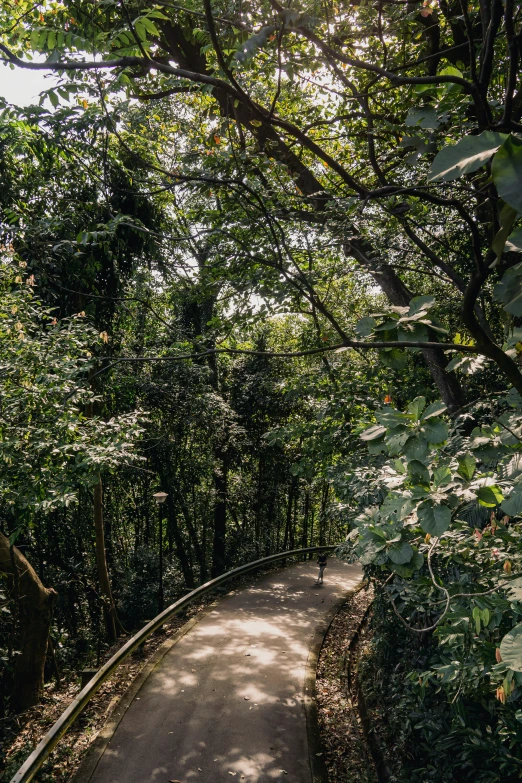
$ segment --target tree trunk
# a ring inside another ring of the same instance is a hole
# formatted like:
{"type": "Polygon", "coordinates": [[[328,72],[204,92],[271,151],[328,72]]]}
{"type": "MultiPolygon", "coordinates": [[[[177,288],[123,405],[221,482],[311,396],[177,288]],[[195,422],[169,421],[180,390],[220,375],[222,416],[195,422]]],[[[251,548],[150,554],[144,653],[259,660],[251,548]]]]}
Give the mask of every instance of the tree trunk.
{"type": "Polygon", "coordinates": [[[227,503],[227,478],[228,468],[226,456],[215,454],[216,462],[214,469],[215,502],[214,509],[214,530],[213,551],[211,575],[213,579],[225,571],[226,564],[226,525],[227,503]]]}
{"type": "Polygon", "coordinates": [[[54,601],[57,594],[53,589],[45,588],[35,571],[21,552],[15,546],[11,547],[7,538],[0,532],[0,571],[8,576],[8,587],[10,595],[17,604],[19,637],[17,643],[17,647],[20,653],[15,659],[13,687],[10,706],[17,713],[25,710],[37,704],[44,684],[44,670],[54,601]]]}
{"type": "Polygon", "coordinates": [[[302,530],[301,547],[305,549],[308,545],[308,525],[310,506],[310,489],[308,485],[305,490],[304,504],[303,521],[302,530]]]}
{"type": "MultiPolygon", "coordinates": [[[[359,238],[347,242],[344,247],[345,254],[353,257],[370,273],[382,290],[392,305],[406,307],[414,295],[401,280],[392,267],[374,258],[374,252],[370,245],[359,238]]],[[[451,413],[464,406],[464,395],[461,387],[456,377],[446,372],[446,367],[448,363],[441,349],[420,349],[423,357],[442,398],[451,413]]]]}
{"type": "MultiPolygon", "coordinates": [[[[167,497],[168,522],[169,530],[172,532],[175,544],[175,551],[180,563],[181,568],[184,578],[186,587],[190,588],[194,588],[194,577],[192,567],[187,554],[179,526],[176,511],[176,506],[173,497],[172,490],[167,497]]],[[[166,482],[164,485],[167,486],[166,482]]]]}
{"type": "Polygon", "coordinates": [[[98,579],[100,587],[103,604],[103,613],[106,632],[109,643],[113,643],[117,639],[116,626],[116,613],[111,588],[106,557],[103,512],[103,490],[101,476],[94,488],[94,509],[95,543],[96,560],[98,579]]]}
{"type": "Polygon", "coordinates": [[[288,549],[291,538],[291,534],[292,516],[294,496],[296,490],[297,480],[295,476],[292,477],[289,490],[287,508],[285,527],[283,546],[284,552],[288,549]]]}
{"type": "Polygon", "coordinates": [[[330,486],[326,480],[323,484],[322,494],[321,505],[319,517],[319,546],[325,546],[325,531],[326,513],[328,505],[328,501],[330,490],[330,486]]]}

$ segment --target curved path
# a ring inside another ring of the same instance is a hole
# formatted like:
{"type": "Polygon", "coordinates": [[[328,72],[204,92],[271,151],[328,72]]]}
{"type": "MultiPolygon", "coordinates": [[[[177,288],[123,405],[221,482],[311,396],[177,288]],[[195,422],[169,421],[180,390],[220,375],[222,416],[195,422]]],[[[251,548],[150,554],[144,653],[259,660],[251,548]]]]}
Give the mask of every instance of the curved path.
{"type": "Polygon", "coordinates": [[[166,783],[173,780],[182,783],[271,783],[278,780],[288,783],[311,783],[313,778],[309,761],[304,703],[306,662],[318,630],[325,629],[337,603],[361,580],[360,567],[330,558],[323,587],[313,585],[317,569],[314,562],[303,563],[282,570],[233,595],[203,614],[202,618],[168,650],[145,680],[124,714],[92,773],[80,774],[76,780],[93,783],[166,783]]]}

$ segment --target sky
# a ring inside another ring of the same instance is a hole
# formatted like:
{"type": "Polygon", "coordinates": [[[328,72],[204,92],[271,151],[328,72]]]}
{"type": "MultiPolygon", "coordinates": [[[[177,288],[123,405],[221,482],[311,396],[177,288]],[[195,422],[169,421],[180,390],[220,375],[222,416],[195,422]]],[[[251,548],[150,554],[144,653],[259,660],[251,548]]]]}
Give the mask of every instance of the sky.
{"type": "Polygon", "coordinates": [[[0,96],[5,98],[9,102],[21,106],[26,106],[32,103],[38,103],[38,96],[41,91],[49,88],[52,84],[51,78],[46,77],[46,72],[25,70],[19,68],[11,69],[7,66],[0,65],[0,96]]]}

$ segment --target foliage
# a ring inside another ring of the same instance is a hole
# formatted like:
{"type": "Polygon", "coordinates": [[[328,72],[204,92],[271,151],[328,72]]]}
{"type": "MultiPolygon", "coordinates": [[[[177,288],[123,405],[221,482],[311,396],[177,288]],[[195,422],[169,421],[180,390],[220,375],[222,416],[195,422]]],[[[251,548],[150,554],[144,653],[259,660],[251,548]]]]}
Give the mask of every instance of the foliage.
{"type": "Polygon", "coordinates": [[[141,432],[136,412],[105,420],[89,415],[85,411],[97,401],[89,381],[94,365],[93,353],[100,338],[81,313],[71,318],[58,321],[51,310],[42,306],[34,295],[35,276],[24,277],[25,261],[17,269],[6,256],[1,267],[2,309],[0,327],[0,453],[2,464],[0,479],[0,500],[5,512],[18,521],[34,522],[34,513],[47,514],[59,507],[77,501],[79,488],[96,482],[101,469],[111,469],[136,458],[133,444],[141,432]]]}
{"type": "MultiPolygon", "coordinates": [[[[5,343],[31,378],[50,440],[20,438],[56,479],[57,489],[37,497],[13,456],[5,471],[30,515],[52,510],[57,528],[27,534],[26,544],[50,579],[63,582],[61,623],[96,627],[99,618],[92,564],[92,538],[86,509],[59,509],[58,465],[65,464],[82,498],[94,469],[106,459],[103,426],[119,444],[121,425],[86,419],[82,409],[94,395],[85,381],[99,331],[104,333],[103,410],[115,422],[133,421],[141,407],[151,411],[139,449],[147,461],[107,478],[105,521],[115,595],[130,622],[142,620],[137,594],[143,590],[152,611],[154,590],[145,590],[140,568],[153,580],[155,558],[163,547],[177,587],[181,572],[187,587],[235,561],[297,543],[332,541],[353,526],[345,550],[360,558],[391,613],[376,635],[418,639],[403,671],[411,673],[401,716],[415,703],[426,762],[421,779],[451,779],[454,749],[462,776],[476,762],[484,781],[518,772],[510,747],[517,740],[520,681],[520,571],[522,342],[521,167],[520,17],[513,3],[353,3],[284,7],[273,0],[236,4],[194,0],[182,6],[143,1],[16,3],[0,8],[0,49],[6,66],[44,69],[58,75],[35,108],[4,107],[0,129],[1,233],[41,284],[41,302],[22,331],[27,340],[5,343]],[[149,496],[158,483],[168,492],[165,527],[160,529],[149,496]],[[52,359],[71,340],[70,377],[55,381],[52,359]],[[85,338],[83,318],[52,321],[85,310],[97,328],[85,338]],[[52,375],[39,386],[29,346],[52,375]],[[77,390],[51,428],[54,413],[74,385],[77,390]]],[[[24,394],[10,385],[15,410],[25,412],[24,394]]],[[[8,296],[28,296],[32,288],[23,285],[8,296]]]]}

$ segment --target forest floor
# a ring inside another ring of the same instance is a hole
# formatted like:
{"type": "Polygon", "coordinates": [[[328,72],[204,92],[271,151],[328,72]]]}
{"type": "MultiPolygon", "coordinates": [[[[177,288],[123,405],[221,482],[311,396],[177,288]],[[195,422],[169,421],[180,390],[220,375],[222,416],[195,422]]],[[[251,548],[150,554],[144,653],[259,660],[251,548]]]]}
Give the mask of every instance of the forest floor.
{"type": "Polygon", "coordinates": [[[377,775],[360,710],[359,697],[354,675],[358,656],[366,645],[367,631],[365,624],[361,625],[373,599],[373,593],[364,589],[348,599],[331,624],[320,654],[317,670],[316,692],[321,740],[324,750],[326,766],[328,770],[329,783],[376,783],[377,775]]]}

